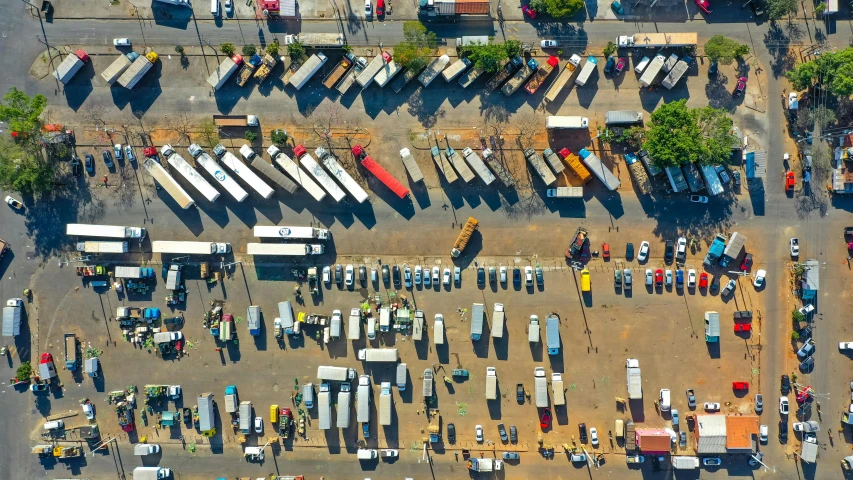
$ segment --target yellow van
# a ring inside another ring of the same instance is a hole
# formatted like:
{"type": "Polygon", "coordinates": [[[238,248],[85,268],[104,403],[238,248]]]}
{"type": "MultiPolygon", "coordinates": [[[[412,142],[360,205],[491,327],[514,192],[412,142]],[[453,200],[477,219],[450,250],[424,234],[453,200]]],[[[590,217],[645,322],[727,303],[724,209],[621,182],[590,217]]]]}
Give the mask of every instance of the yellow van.
{"type": "Polygon", "coordinates": [[[584,268],[581,273],[581,288],[582,292],[590,292],[591,288],[590,273],[588,269],[584,268]]]}
{"type": "Polygon", "coordinates": [[[279,408],[278,405],[271,405],[270,408],[270,421],[273,426],[277,425],[278,421],[279,408]]]}

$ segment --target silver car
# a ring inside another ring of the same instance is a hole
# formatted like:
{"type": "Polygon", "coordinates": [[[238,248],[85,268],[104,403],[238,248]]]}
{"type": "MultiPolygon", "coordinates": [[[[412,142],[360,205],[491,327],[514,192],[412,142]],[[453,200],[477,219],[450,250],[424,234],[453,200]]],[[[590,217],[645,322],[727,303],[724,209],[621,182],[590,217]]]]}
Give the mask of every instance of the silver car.
{"type": "Polygon", "coordinates": [[[721,292],[721,296],[726,296],[732,294],[735,288],[736,288],[736,284],[735,280],[731,279],[730,279],[723,290],[721,292]]]}
{"type": "Polygon", "coordinates": [[[623,276],[624,288],[627,289],[631,289],[632,287],[632,275],[631,270],[627,268],[623,270],[623,276]]]}

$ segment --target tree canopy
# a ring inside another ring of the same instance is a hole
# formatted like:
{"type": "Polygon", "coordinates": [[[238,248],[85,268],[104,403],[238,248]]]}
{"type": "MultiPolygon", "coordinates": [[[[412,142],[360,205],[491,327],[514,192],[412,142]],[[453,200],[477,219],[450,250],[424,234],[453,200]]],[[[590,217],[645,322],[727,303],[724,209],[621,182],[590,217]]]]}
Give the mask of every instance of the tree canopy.
{"type": "Polygon", "coordinates": [[[813,60],[798,65],[785,75],[798,91],[811,87],[813,83],[819,83],[831,93],[838,96],[847,97],[853,95],[853,47],[849,47],[835,52],[826,52],[813,60]]]}
{"type": "Polygon", "coordinates": [[[486,45],[479,44],[469,45],[464,47],[464,51],[468,53],[467,57],[473,64],[476,68],[480,68],[485,72],[493,72],[497,71],[502,61],[519,54],[521,50],[521,43],[517,40],[508,40],[502,44],[490,43],[486,45]]]}
{"type": "Polygon", "coordinates": [[[544,13],[556,19],[570,17],[574,15],[584,8],[585,4],[583,0],[532,0],[529,5],[536,11],[540,13],[544,13]]]}
{"type": "Polygon", "coordinates": [[[4,97],[4,101],[0,105],[0,120],[8,123],[10,131],[23,132],[29,134],[35,134],[40,131],[42,126],[41,115],[47,103],[46,97],[40,94],[30,97],[24,92],[15,87],[11,87],[4,97]]]}
{"type": "Polygon", "coordinates": [[[749,53],[750,49],[747,45],[741,44],[733,40],[720,35],[715,35],[708,40],[704,47],[705,54],[712,60],[717,61],[722,64],[727,65],[749,53]]]}
{"type": "Polygon", "coordinates": [[[689,162],[697,162],[701,164],[724,164],[729,162],[731,149],[736,139],[731,132],[733,121],[724,110],[711,107],[693,109],[686,107],[686,99],[675,102],[666,103],[651,114],[650,127],[645,133],[643,147],[649,152],[654,164],[660,168],[679,165],[689,162]]]}
{"type": "Polygon", "coordinates": [[[436,47],[436,34],[428,31],[426,27],[421,22],[415,21],[406,21],[403,25],[403,31],[405,40],[399,44],[394,49],[394,53],[395,61],[399,64],[410,70],[418,71],[426,65],[428,57],[433,53],[436,47]]]}
{"type": "Polygon", "coordinates": [[[50,158],[51,150],[47,150],[48,158],[43,155],[40,142],[43,124],[41,116],[47,103],[47,98],[39,94],[32,97],[12,86],[6,94],[0,106],[0,119],[8,124],[10,130],[19,134],[14,141],[9,139],[0,140],[0,188],[27,194],[37,194],[52,190],[56,163],[50,158]]]}
{"type": "Polygon", "coordinates": [[[798,6],[798,2],[795,0],[768,0],[767,7],[768,20],[777,20],[791,14],[796,13],[798,6]]]}

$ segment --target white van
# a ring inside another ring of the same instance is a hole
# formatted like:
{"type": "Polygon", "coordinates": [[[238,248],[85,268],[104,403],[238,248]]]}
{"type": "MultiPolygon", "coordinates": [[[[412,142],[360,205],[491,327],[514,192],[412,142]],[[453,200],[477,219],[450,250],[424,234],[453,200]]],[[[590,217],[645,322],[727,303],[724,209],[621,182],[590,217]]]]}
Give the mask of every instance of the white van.
{"type": "Polygon", "coordinates": [[[671,407],[671,398],[669,389],[661,389],[659,396],[659,403],[661,411],[669,411],[671,407]]]}
{"type": "Polygon", "coordinates": [[[367,338],[371,340],[376,339],[376,321],[375,317],[371,316],[367,318],[367,338]]]}
{"type": "Polygon", "coordinates": [[[360,460],[372,460],[377,458],[377,451],[373,449],[357,449],[357,458],[360,460]]]}
{"type": "Polygon", "coordinates": [[[539,320],[537,315],[531,315],[528,330],[528,338],[529,342],[534,343],[538,343],[540,339],[540,329],[539,320]]]}
{"type": "Polygon", "coordinates": [[[211,14],[215,17],[221,16],[220,15],[220,4],[219,0],[211,0],[211,14]]]}
{"type": "Polygon", "coordinates": [[[649,64],[651,60],[648,56],[644,56],[639,63],[636,64],[635,69],[634,69],[636,74],[641,74],[646,68],[649,64]]]}
{"type": "Polygon", "coordinates": [[[436,314],[434,321],[434,332],[433,337],[436,345],[440,345],[444,344],[445,340],[445,332],[443,320],[443,316],[440,314],[436,314]]]}
{"type": "Polygon", "coordinates": [[[64,424],[63,420],[56,420],[54,421],[50,421],[45,423],[44,426],[44,430],[49,431],[55,430],[59,430],[64,428],[64,424]]]}

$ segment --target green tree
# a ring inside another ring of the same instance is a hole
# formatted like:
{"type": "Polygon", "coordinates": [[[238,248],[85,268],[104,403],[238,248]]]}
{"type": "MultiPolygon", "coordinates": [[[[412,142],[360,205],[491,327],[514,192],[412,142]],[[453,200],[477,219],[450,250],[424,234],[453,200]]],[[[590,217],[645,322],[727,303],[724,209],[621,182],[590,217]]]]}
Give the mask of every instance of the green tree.
{"type": "Polygon", "coordinates": [[[529,5],[538,12],[544,13],[556,19],[571,17],[583,9],[585,5],[583,0],[532,0],[529,5]]]}
{"type": "Polygon", "coordinates": [[[797,323],[805,321],[805,317],[803,313],[801,313],[798,309],[794,309],[792,312],[792,318],[793,322],[797,323]]]}
{"type": "Polygon", "coordinates": [[[207,145],[211,147],[219,143],[218,127],[216,125],[213,119],[207,118],[199,124],[199,134],[205,141],[207,145]]]}
{"type": "Polygon", "coordinates": [[[767,7],[768,20],[778,20],[788,15],[796,13],[798,6],[798,2],[795,0],[768,0],[767,7]]]}
{"type": "Polygon", "coordinates": [[[288,54],[292,60],[296,60],[301,58],[305,55],[306,49],[300,42],[295,42],[288,45],[287,44],[287,48],[288,54]]]}
{"type": "Polygon", "coordinates": [[[814,60],[800,64],[785,75],[797,90],[802,90],[811,87],[813,83],[819,83],[834,95],[841,97],[848,97],[853,94],[853,47],[848,47],[842,50],[824,53],[814,60]]]}
{"type": "Polygon", "coordinates": [[[244,45],[242,48],[242,55],[246,57],[250,57],[255,54],[256,54],[257,50],[256,46],[251,44],[249,45],[244,45]]]}
{"type": "Polygon", "coordinates": [[[4,101],[0,105],[0,120],[7,123],[10,131],[25,133],[34,142],[43,125],[41,118],[44,109],[47,103],[46,97],[40,94],[30,97],[24,92],[15,87],[11,87],[4,97],[4,101]]]}
{"type": "Polygon", "coordinates": [[[175,52],[183,56],[184,54],[184,47],[178,45],[174,47],[175,52]]]}
{"type": "Polygon", "coordinates": [[[506,53],[506,58],[510,58],[514,56],[521,55],[522,51],[522,45],[521,41],[514,39],[510,39],[505,41],[503,45],[506,53]]]}
{"type": "Polygon", "coordinates": [[[0,140],[0,189],[16,191],[26,195],[49,192],[53,187],[56,165],[55,159],[67,155],[67,148],[46,148],[43,153],[40,143],[43,123],[41,116],[48,100],[42,94],[30,97],[13,86],[5,96],[0,106],[0,120],[7,123],[10,131],[19,133],[16,141],[6,138],[0,140]]]}
{"type": "Polygon", "coordinates": [[[632,126],[625,135],[627,143],[635,150],[640,150],[642,146],[645,136],[645,128],[638,126],[632,126]]]}
{"type": "Polygon", "coordinates": [[[286,144],[288,140],[288,135],[285,130],[280,129],[276,129],[271,132],[271,139],[272,143],[278,146],[282,146],[286,144]]]}
{"type": "Polygon", "coordinates": [[[609,41],[603,51],[603,56],[606,58],[616,52],[617,48],[616,44],[614,42],[610,41],[609,41]]]}
{"type": "Polygon", "coordinates": [[[748,54],[750,50],[748,46],[737,42],[721,35],[715,35],[708,40],[704,46],[705,54],[713,61],[717,61],[722,64],[727,65],[733,63],[734,59],[739,59],[748,54]]]}
{"type": "Polygon", "coordinates": [[[236,50],[235,46],[231,43],[225,42],[227,43],[222,43],[220,46],[220,51],[224,54],[228,56],[233,56],[236,50]]]}
{"type": "Polygon", "coordinates": [[[16,372],[16,379],[19,381],[25,381],[29,380],[32,374],[32,370],[31,363],[28,361],[22,363],[16,372]]]}
{"type": "Polygon", "coordinates": [[[707,107],[696,109],[687,108],[685,99],[664,104],[651,115],[650,127],[645,133],[643,146],[649,153],[655,165],[661,168],[676,166],[688,162],[698,162],[702,164],[725,164],[729,162],[731,148],[735,137],[730,133],[733,122],[724,110],[707,107]]]}
{"type": "Polygon", "coordinates": [[[828,5],[824,2],[819,3],[816,7],[815,5],[814,11],[816,15],[822,15],[825,10],[826,12],[827,6],[828,5]]]}
{"type": "Polygon", "coordinates": [[[792,331],[791,334],[791,339],[795,341],[799,339],[800,337],[799,333],[795,331],[792,331]]]}
{"type": "Polygon", "coordinates": [[[700,135],[701,149],[698,154],[698,162],[703,165],[729,164],[731,157],[731,149],[737,140],[732,132],[733,126],[733,120],[725,110],[707,106],[696,110],[700,135]]]}
{"type": "Polygon", "coordinates": [[[406,21],[403,25],[404,41],[397,45],[394,49],[394,53],[396,62],[410,70],[420,70],[427,62],[430,55],[434,52],[436,45],[436,38],[435,33],[428,31],[426,27],[421,22],[415,21],[406,21]]]}
{"type": "Polygon", "coordinates": [[[272,56],[277,56],[279,53],[280,45],[276,42],[274,42],[269,44],[266,48],[266,53],[272,56]]]}
{"type": "Polygon", "coordinates": [[[257,138],[257,133],[253,130],[247,130],[244,135],[244,138],[250,142],[250,143],[254,142],[257,138]]]}
{"type": "Polygon", "coordinates": [[[821,105],[816,108],[800,108],[797,113],[795,125],[798,132],[815,130],[818,124],[822,130],[828,126],[837,123],[836,112],[821,105]]]}

